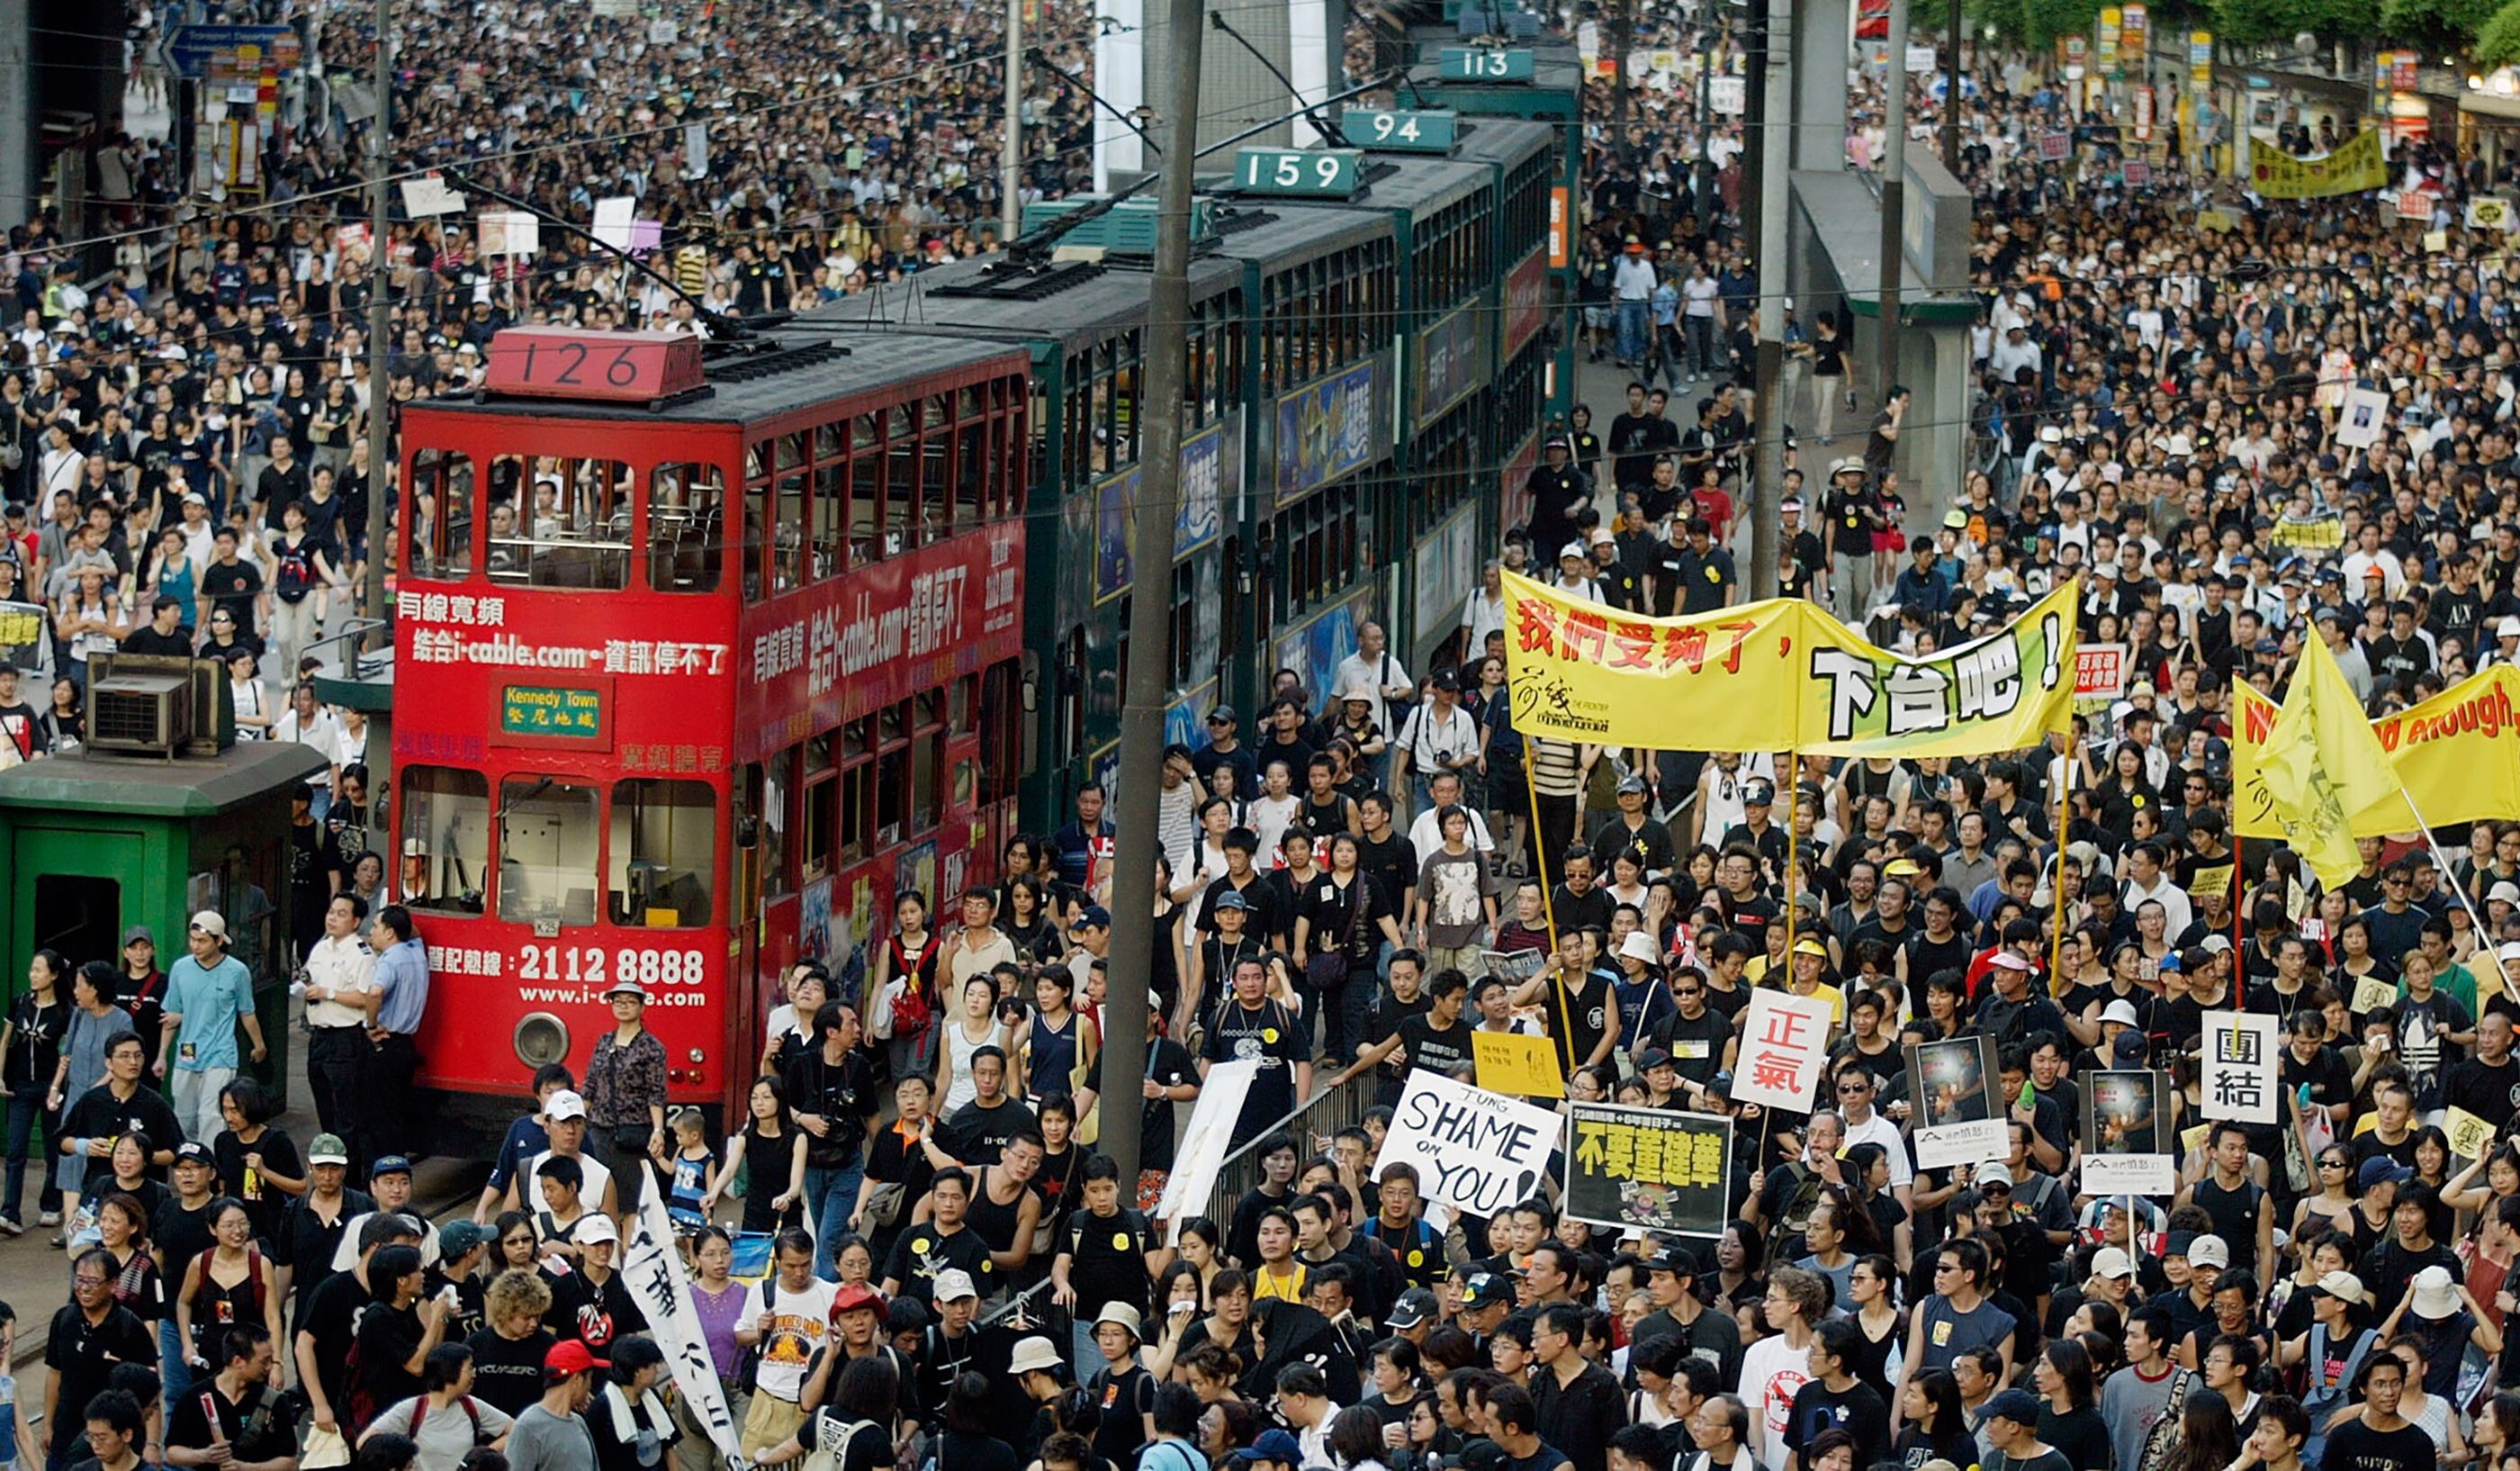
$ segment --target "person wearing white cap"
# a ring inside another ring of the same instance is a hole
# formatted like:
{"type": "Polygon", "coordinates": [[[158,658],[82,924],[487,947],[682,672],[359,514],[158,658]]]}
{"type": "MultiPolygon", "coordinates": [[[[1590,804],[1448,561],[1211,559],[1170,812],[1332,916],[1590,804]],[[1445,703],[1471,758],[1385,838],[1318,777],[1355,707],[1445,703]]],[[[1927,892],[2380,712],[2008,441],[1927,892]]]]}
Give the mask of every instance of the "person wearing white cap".
{"type": "Polygon", "coordinates": [[[155,1076],[168,1079],[170,1057],[173,1065],[171,1102],[190,1138],[214,1139],[224,1126],[219,1107],[220,1092],[237,1075],[239,1062],[236,1033],[241,1024],[251,1042],[250,1060],[259,1065],[269,1056],[253,1002],[250,974],[244,963],[228,954],[229,933],[224,917],[208,908],[194,914],[188,924],[188,953],[170,965],[155,1076]]]}
{"type": "Polygon", "coordinates": [[[550,1095],[543,1110],[550,1148],[525,1160],[513,1185],[509,1208],[535,1211],[540,1198],[535,1182],[540,1165],[556,1155],[570,1158],[579,1164],[583,1180],[581,1195],[591,1211],[614,1216],[637,1202],[621,1202],[609,1170],[584,1152],[588,1126],[586,1101],[575,1090],[564,1088],[550,1095]]]}
{"type": "Polygon", "coordinates": [[[1592,561],[1587,547],[1579,540],[1567,541],[1558,551],[1556,579],[1551,584],[1552,590],[1563,597],[1599,603],[1605,601],[1600,584],[1590,575],[1592,561]]]}
{"type": "Polygon", "coordinates": [[[2420,1345],[2427,1367],[2422,1387],[2427,1394],[2455,1398],[2463,1355],[2472,1344],[2491,1361],[2502,1351],[2502,1335],[2451,1267],[2436,1264],[2416,1273],[2405,1297],[2381,1323],[2378,1330],[2384,1340],[2401,1333],[2420,1345]]]}
{"type": "Polygon", "coordinates": [[[2370,1299],[2358,1276],[2342,1269],[2324,1272],[2310,1289],[2312,1326],[2278,1346],[2278,1362],[2286,1368],[2301,1367],[2305,1384],[2300,1402],[2313,1417],[2314,1432],[2305,1455],[2315,1456],[2323,1444],[2329,1416],[2351,1397],[2352,1386],[2363,1362],[2381,1341],[2381,1334],[2356,1323],[2353,1315],[2368,1307],[2370,1299]]]}

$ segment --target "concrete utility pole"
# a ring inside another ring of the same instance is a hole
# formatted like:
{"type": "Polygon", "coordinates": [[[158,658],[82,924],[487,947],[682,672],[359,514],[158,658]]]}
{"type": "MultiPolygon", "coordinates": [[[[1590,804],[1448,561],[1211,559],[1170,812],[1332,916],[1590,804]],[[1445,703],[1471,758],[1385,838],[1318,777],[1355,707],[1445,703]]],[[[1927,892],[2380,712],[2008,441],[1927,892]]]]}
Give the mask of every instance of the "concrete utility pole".
{"type": "Polygon", "coordinates": [[[1168,0],[1169,84],[1159,177],[1157,234],[1152,270],[1142,402],[1149,406],[1141,455],[1140,493],[1131,521],[1132,589],[1119,754],[1109,982],[1102,1064],[1107,1103],[1099,1134],[1100,1149],[1114,1161],[1124,1182],[1138,1179],[1144,1104],[1127,1080],[1145,1078],[1153,946],[1154,858],[1160,850],[1158,771],[1162,762],[1171,645],[1170,628],[1189,306],[1188,268],[1204,23],[1204,0],[1168,0]]]}
{"type": "MultiPolygon", "coordinates": [[[[368,498],[365,534],[367,551],[361,602],[367,617],[383,618],[386,567],[392,559],[387,518],[395,491],[392,477],[391,413],[388,367],[391,352],[388,300],[390,273],[388,151],[393,65],[390,0],[375,0],[376,49],[375,110],[371,127],[369,152],[371,231],[367,331],[369,395],[368,498]]],[[[283,679],[294,679],[294,671],[283,671],[283,679]]]]}
{"type": "Polygon", "coordinates": [[[1021,111],[1023,37],[1023,0],[1007,0],[1006,17],[1007,45],[1005,86],[1006,118],[1002,174],[1001,249],[1012,244],[1021,234],[1020,213],[1022,128],[1021,111]]]}
{"type": "Polygon", "coordinates": [[[1949,0],[1946,21],[1948,51],[1946,62],[1947,91],[1941,118],[1942,162],[1956,180],[1960,176],[1959,157],[1960,147],[1959,121],[1961,102],[1962,49],[1965,24],[1961,0],[1949,0]]]}
{"type": "Polygon", "coordinates": [[[1904,228],[1904,176],[1907,125],[1905,58],[1910,30],[1909,0],[1890,0],[1888,54],[1885,81],[1884,150],[1878,177],[1881,209],[1877,362],[1874,397],[1884,399],[1898,379],[1898,335],[1904,228]]]}
{"type": "Polygon", "coordinates": [[[1784,294],[1788,289],[1786,247],[1789,183],[1793,30],[1790,0],[1751,0],[1766,9],[1765,42],[1758,74],[1746,78],[1750,152],[1757,177],[1750,198],[1758,289],[1756,307],[1754,487],[1749,503],[1752,527],[1748,587],[1753,598],[1775,597],[1779,587],[1781,530],[1779,517],[1785,418],[1791,407],[1782,397],[1784,294]]]}

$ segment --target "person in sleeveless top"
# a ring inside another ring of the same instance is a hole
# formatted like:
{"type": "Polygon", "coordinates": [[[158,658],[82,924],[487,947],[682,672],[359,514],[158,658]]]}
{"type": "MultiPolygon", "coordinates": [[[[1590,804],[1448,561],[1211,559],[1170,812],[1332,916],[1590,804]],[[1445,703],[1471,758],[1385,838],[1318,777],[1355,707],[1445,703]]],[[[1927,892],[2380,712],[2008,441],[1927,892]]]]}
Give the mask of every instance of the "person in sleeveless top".
{"type": "Polygon", "coordinates": [[[922,896],[911,892],[896,897],[894,932],[878,949],[875,976],[871,980],[871,994],[875,997],[868,1014],[869,1035],[887,1040],[891,1078],[932,1071],[936,1032],[937,979],[942,953],[942,940],[929,929],[926,905],[922,896]]]}
{"type": "Polygon", "coordinates": [[[1079,1062],[1090,1061],[1092,1049],[1072,1004],[1074,983],[1069,972],[1061,968],[1045,969],[1034,985],[1037,1009],[1028,1026],[1023,1048],[1025,1081],[1032,1102],[1048,1094],[1071,1092],[1079,1062]]]}
{"type": "Polygon", "coordinates": [[[275,1289],[272,1267],[254,1241],[251,1216],[241,1201],[224,1196],[208,1209],[215,1244],[211,1251],[197,1256],[188,1266],[175,1305],[179,1333],[187,1353],[200,1364],[211,1362],[227,1326],[252,1320],[264,1324],[278,1341],[281,1330],[280,1295],[275,1289]]]}

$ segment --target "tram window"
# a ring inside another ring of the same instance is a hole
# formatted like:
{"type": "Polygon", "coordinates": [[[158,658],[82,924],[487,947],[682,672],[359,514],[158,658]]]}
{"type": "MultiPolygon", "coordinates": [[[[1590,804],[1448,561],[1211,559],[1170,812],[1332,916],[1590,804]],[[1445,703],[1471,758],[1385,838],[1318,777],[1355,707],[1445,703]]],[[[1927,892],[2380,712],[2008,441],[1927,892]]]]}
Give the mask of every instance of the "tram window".
{"type": "Polygon", "coordinates": [[[830,769],[832,764],[831,752],[832,742],[830,735],[822,734],[807,738],[803,744],[803,771],[809,777],[830,769]]]}
{"type": "Polygon", "coordinates": [[[838,575],[848,566],[845,528],[848,466],[845,460],[823,464],[816,469],[812,511],[813,529],[809,557],[810,578],[817,581],[838,575]]]}
{"type": "Polygon", "coordinates": [[[882,482],[883,469],[879,450],[861,450],[852,462],[849,482],[846,534],[848,545],[848,566],[855,567],[879,559],[882,545],[877,533],[881,521],[882,482]]]}
{"type": "Polygon", "coordinates": [[[518,775],[504,781],[501,794],[498,914],[504,921],[580,926],[596,924],[600,792],[596,787],[552,777],[518,775]]]}
{"type": "Polygon", "coordinates": [[[891,556],[919,544],[916,509],[919,503],[919,449],[914,419],[907,405],[894,405],[890,411],[887,443],[887,483],[884,509],[884,553],[891,556]]]}
{"type": "Polygon", "coordinates": [[[939,729],[917,736],[911,745],[910,832],[917,833],[928,831],[936,825],[941,807],[940,793],[944,768],[944,733],[939,729]]]}
{"type": "Polygon", "coordinates": [[[953,439],[951,427],[952,405],[951,394],[940,393],[923,398],[926,410],[924,433],[922,437],[921,521],[923,536],[939,534],[950,523],[953,473],[949,458],[953,439]]]}
{"type": "Polygon", "coordinates": [[[808,884],[831,873],[833,839],[833,806],[838,783],[827,778],[809,783],[805,789],[803,835],[801,852],[803,878],[808,884]]]}
{"type": "Polygon", "coordinates": [[[745,524],[743,537],[744,552],[743,592],[747,601],[756,601],[762,597],[768,580],[767,546],[767,529],[772,523],[770,486],[766,481],[753,483],[748,488],[745,524]]]}
{"type": "Polygon", "coordinates": [[[906,816],[909,748],[905,746],[882,753],[875,761],[876,812],[876,843],[886,845],[900,841],[907,831],[903,825],[906,816]]]}
{"type": "Polygon", "coordinates": [[[990,421],[975,410],[958,429],[954,523],[958,529],[967,529],[979,523],[987,513],[988,484],[997,458],[989,441],[990,421]]]}
{"type": "Polygon", "coordinates": [[[773,547],[771,591],[774,595],[793,590],[802,584],[802,544],[806,533],[804,497],[805,476],[800,472],[782,474],[777,481],[777,502],[770,525],[765,529],[773,547]]]}
{"type": "Polygon", "coordinates": [[[1117,468],[1120,456],[1113,439],[1112,423],[1113,382],[1111,376],[1111,350],[1109,343],[1097,345],[1094,352],[1095,368],[1090,403],[1091,468],[1096,477],[1107,475],[1117,468]]]}
{"type": "Polygon", "coordinates": [[[726,534],[727,502],[723,474],[715,465],[681,463],[655,466],[651,475],[648,516],[649,586],[655,591],[715,592],[719,586],[726,534]]]}
{"type": "Polygon", "coordinates": [[[844,724],[840,734],[843,760],[853,760],[871,754],[873,749],[870,721],[864,717],[844,724]]]}
{"type": "Polygon", "coordinates": [[[710,923],[714,886],[715,795],[704,782],[637,777],[614,784],[609,851],[608,893],[614,922],[633,927],[665,928],[701,926],[710,923]]]}
{"type": "MultiPolygon", "coordinates": [[[[544,587],[617,590],[627,587],[631,549],[629,507],[635,482],[629,467],[619,462],[590,458],[538,456],[526,476],[520,512],[516,496],[501,497],[493,505],[489,566],[494,578],[544,587]]],[[[494,474],[494,494],[500,479],[494,474]]]]}
{"type": "Polygon", "coordinates": [[[844,865],[862,860],[875,850],[877,844],[874,820],[877,806],[874,788],[878,765],[872,761],[864,761],[847,768],[840,777],[839,826],[840,861],[844,865]]]}
{"type": "Polygon", "coordinates": [[[410,568],[413,576],[459,581],[471,574],[475,474],[470,457],[460,451],[416,450],[412,464],[410,568]]]}
{"type": "Polygon", "coordinates": [[[480,772],[421,764],[398,772],[403,849],[399,880],[403,899],[414,910],[480,914],[485,884],[490,814],[486,783],[480,772]]]}
{"type": "Polygon", "coordinates": [[[765,776],[759,804],[761,823],[761,861],[767,893],[775,895],[790,892],[787,862],[790,794],[793,790],[794,759],[792,751],[784,750],[773,753],[765,762],[765,776]]]}

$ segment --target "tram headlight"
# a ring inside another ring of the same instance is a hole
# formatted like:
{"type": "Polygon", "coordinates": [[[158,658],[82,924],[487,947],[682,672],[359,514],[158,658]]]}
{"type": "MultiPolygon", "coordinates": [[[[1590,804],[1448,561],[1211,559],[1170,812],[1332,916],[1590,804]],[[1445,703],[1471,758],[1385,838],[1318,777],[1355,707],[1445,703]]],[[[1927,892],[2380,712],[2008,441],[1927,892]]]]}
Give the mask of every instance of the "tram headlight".
{"type": "Polygon", "coordinates": [[[537,1069],[550,1064],[564,1062],[570,1051],[569,1030],[561,1019],[547,1012],[535,1012],[519,1021],[513,1035],[514,1050],[521,1063],[528,1069],[537,1069]]]}

